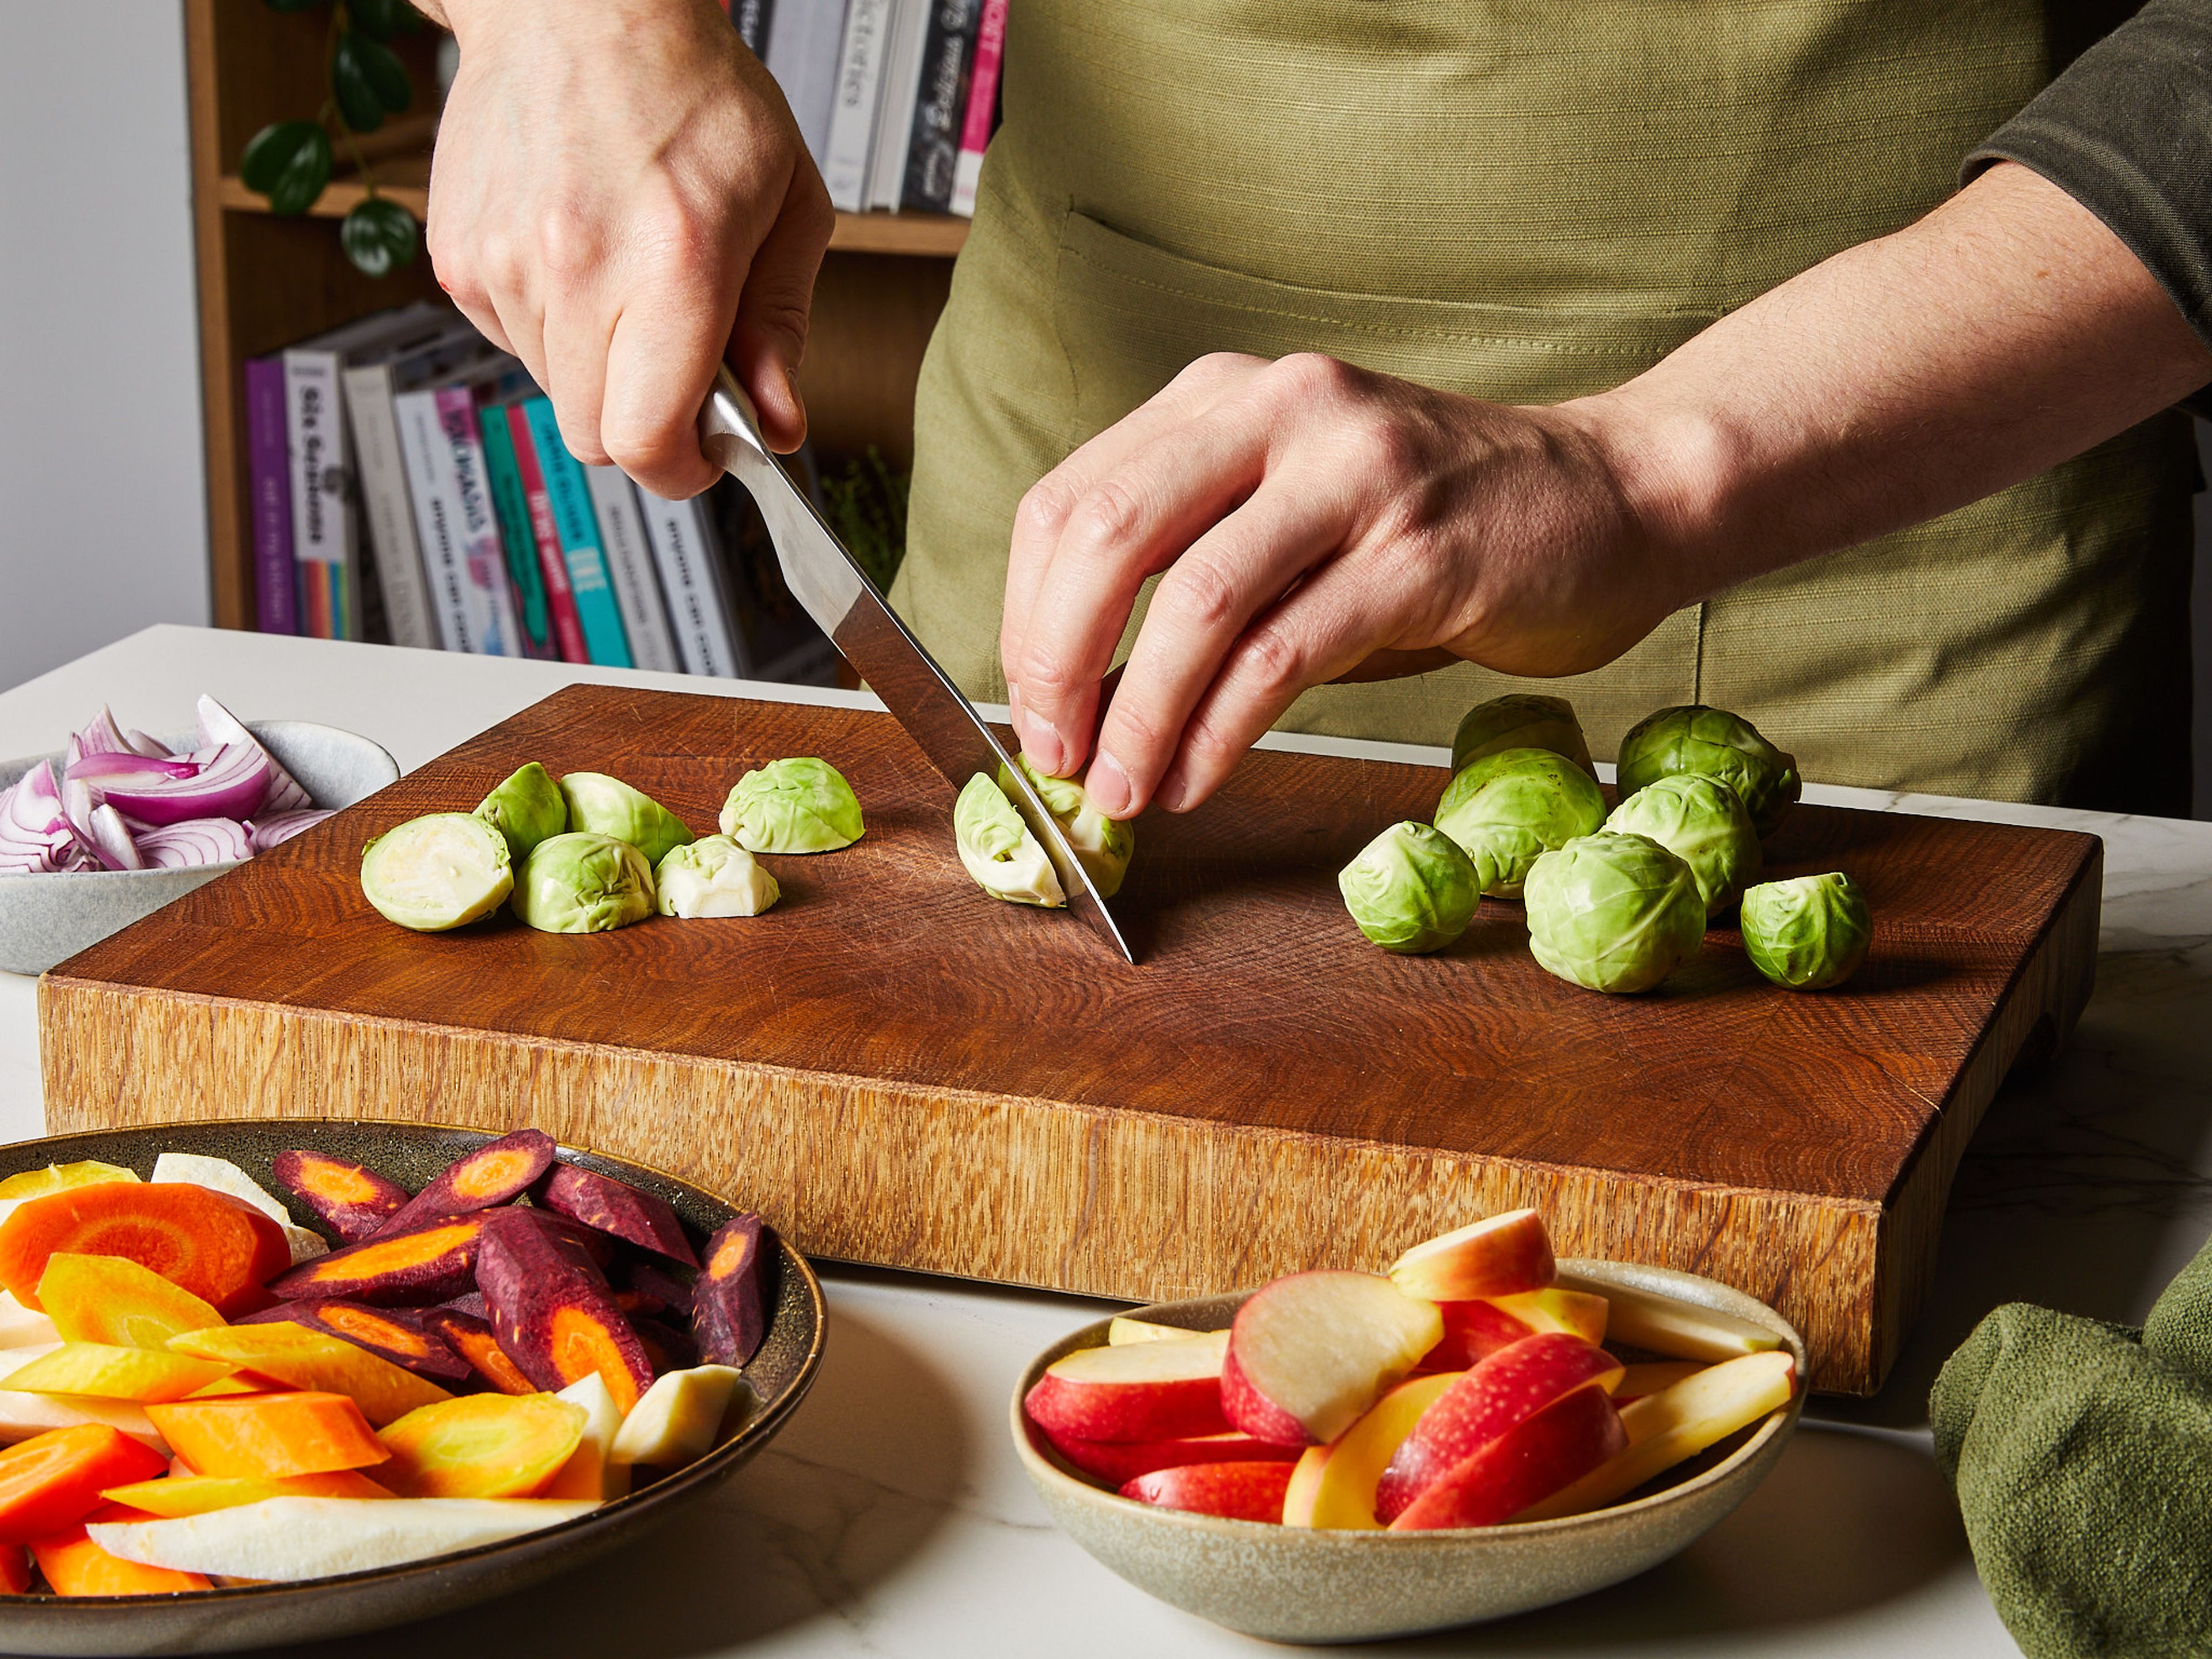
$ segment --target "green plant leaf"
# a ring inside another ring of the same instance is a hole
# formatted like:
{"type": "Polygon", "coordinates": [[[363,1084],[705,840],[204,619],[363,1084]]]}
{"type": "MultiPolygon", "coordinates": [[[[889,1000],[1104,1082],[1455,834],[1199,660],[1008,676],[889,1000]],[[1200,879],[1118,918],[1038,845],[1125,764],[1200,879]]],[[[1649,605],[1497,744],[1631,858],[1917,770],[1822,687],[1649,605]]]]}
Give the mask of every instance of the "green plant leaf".
{"type": "Polygon", "coordinates": [[[345,217],[339,228],[343,249],[353,264],[368,276],[380,277],[415,259],[421,238],[417,222],[404,207],[383,198],[371,198],[356,205],[345,217]]]}
{"type": "Polygon", "coordinates": [[[268,198],[272,212],[283,216],[304,213],[319,196],[332,173],[333,156],[329,137],[318,124],[307,121],[286,121],[265,126],[248,142],[240,161],[240,177],[247,187],[268,198]]]}
{"type": "Polygon", "coordinates": [[[388,40],[394,33],[416,32],[421,27],[424,19],[406,0],[349,0],[349,15],[354,26],[365,34],[379,41],[388,40]]]}
{"type": "Polygon", "coordinates": [[[371,132],[380,127],[387,112],[398,112],[409,107],[412,100],[412,82],[403,62],[389,47],[349,29],[340,35],[333,52],[331,71],[333,93],[347,125],[357,132],[371,132]]]}

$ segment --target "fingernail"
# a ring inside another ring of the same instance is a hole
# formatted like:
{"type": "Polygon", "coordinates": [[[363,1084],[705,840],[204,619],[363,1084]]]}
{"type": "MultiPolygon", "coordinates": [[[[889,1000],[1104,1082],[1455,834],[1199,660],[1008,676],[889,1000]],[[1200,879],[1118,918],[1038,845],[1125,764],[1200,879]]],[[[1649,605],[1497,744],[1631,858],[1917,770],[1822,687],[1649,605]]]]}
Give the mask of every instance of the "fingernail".
{"type": "Polygon", "coordinates": [[[1188,794],[1188,784],[1179,775],[1163,781],[1154,793],[1154,803],[1164,810],[1173,812],[1182,811],[1188,794]]]}
{"type": "Polygon", "coordinates": [[[1024,712],[1018,714],[1016,723],[1024,750],[1034,766],[1048,776],[1057,775],[1063,763],[1062,745],[1052,727],[1024,712]]]}
{"type": "Polygon", "coordinates": [[[1127,772],[1114,757],[1103,751],[1095,759],[1085,781],[1085,788],[1093,804],[1109,817],[1120,817],[1128,811],[1133,800],[1133,789],[1127,772]]]}

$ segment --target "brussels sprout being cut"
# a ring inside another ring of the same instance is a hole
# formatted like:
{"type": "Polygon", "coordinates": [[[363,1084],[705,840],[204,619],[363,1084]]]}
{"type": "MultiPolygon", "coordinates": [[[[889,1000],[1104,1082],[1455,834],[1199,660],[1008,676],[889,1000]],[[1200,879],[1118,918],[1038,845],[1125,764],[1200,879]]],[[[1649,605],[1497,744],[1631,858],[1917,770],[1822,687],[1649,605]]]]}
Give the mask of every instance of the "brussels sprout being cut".
{"type": "Polygon", "coordinates": [[[1604,799],[1593,776],[1565,757],[1548,749],[1520,747],[1479,758],[1455,775],[1445,791],[1434,817],[1435,826],[1458,843],[1474,863],[1482,894],[1509,897],[1518,896],[1530,868],[1540,854],[1600,830],[1607,815],[1604,799]]]}
{"type": "Polygon", "coordinates": [[[1339,885],[1349,913],[1366,938],[1386,951],[1408,955],[1441,950],[1460,936],[1469,924],[1480,901],[1474,866],[1453,839],[1428,825],[1405,821],[1382,831],[1340,874],[1339,885]]]}
{"type": "Polygon", "coordinates": [[[364,848],[361,875],[363,893],[381,915],[401,926],[422,932],[446,931],[474,921],[495,909],[514,888],[514,878],[507,842],[498,831],[475,816],[441,812],[412,819],[374,839],[364,848]]]}
{"type": "Polygon", "coordinates": [[[492,790],[477,807],[473,814],[497,829],[506,839],[514,861],[520,865],[539,843],[568,829],[568,805],[558,786],[540,763],[531,761],[492,790]]]}
{"type": "Polygon", "coordinates": [[[1662,776],[1688,773],[1710,776],[1729,785],[1741,799],[1760,837],[1771,835],[1799,798],[1802,785],[1793,757],[1774,747],[1747,721],[1728,711],[1700,704],[1662,708],[1638,723],[1623,738],[1618,758],[1617,783],[1623,801],[1662,776]]]}
{"type": "MultiPolygon", "coordinates": [[[[1045,776],[1022,754],[1015,763],[1067,838],[1070,846],[1092,887],[1102,898],[1112,898],[1120,889],[1133,854],[1133,825],[1109,818],[1092,805],[1082,784],[1078,781],[1045,776]]],[[[1006,768],[1001,765],[999,788],[1011,799],[1015,793],[1006,768]]]]}
{"type": "Polygon", "coordinates": [[[1747,883],[1759,874],[1763,860],[1761,846],[1748,814],[1734,790],[1717,779],[1693,774],[1678,774],[1656,780],[1622,803],[1604,823],[1607,831],[1641,835],[1657,842],[1691,866],[1709,916],[1737,902],[1747,883]]]}
{"type": "Polygon", "coordinates": [[[994,896],[1012,902],[1050,908],[1065,906],[1066,898],[1049,858],[1011,801],[990,776],[979,772],[969,780],[955,803],[954,821],[957,849],[963,866],[979,885],[994,896]]]}
{"type": "Polygon", "coordinates": [[[1750,888],[1743,894],[1740,921],[1746,951],[1754,966],[1770,981],[1792,989],[1818,990],[1841,983],[1855,972],[1866,957],[1871,937],[1871,911],[1861,890],[1846,873],[1832,872],[1769,883],[1750,888]]]}
{"type": "Polygon", "coordinates": [[[750,853],[801,854],[836,851],[856,842],[865,832],[860,807],[850,786],[836,769],[818,758],[784,758],[744,774],[726,798],[720,817],[720,830],[750,853]]]}
{"type": "Polygon", "coordinates": [[[1690,866],[1656,842],[1640,835],[1603,832],[1575,840],[1536,859],[1523,894],[1533,952],[1540,963],[1554,975],[1592,990],[1629,994],[1653,988],[1702,946],[1705,909],[1690,866]]]}
{"type": "Polygon", "coordinates": [[[523,866],[514,886],[512,907],[518,918],[541,932],[571,933],[610,931],[647,919],[655,908],[653,873],[640,848],[617,837],[590,832],[568,832],[542,842],[523,866]]]}
{"type": "Polygon", "coordinates": [[[1587,743],[1571,705],[1565,698],[1516,692],[1477,705],[1461,720],[1453,742],[1451,768],[1455,775],[1476,760],[1511,749],[1529,748],[1548,750],[1567,757],[1587,773],[1593,769],[1587,743]]]}
{"type": "Polygon", "coordinates": [[[773,876],[757,864],[751,854],[726,836],[708,836],[669,852],[655,871],[658,910],[660,915],[688,919],[753,916],[766,911],[780,898],[780,889],[773,876]]]}
{"type": "Polygon", "coordinates": [[[611,837],[631,844],[643,855],[649,870],[672,848],[692,842],[695,834],[659,803],[622,781],[603,774],[574,771],[561,777],[558,786],[567,805],[570,830],[611,837]]]}

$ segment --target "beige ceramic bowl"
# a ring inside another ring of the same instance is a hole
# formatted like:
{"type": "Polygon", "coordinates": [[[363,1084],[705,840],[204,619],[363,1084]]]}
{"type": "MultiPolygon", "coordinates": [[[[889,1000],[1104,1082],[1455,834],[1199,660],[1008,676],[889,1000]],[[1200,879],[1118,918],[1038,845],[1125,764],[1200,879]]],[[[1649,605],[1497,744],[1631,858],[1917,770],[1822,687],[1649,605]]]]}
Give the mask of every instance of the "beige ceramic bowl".
{"type": "MultiPolygon", "coordinates": [[[[1304,1529],[1214,1517],[1139,1504],[1093,1485],[1060,1462],[1026,1421],[1020,1401],[1047,1366],[1070,1352],[1106,1343],[1109,1323],[1099,1321],[1037,1355],[1021,1379],[1012,1405],[1013,1439],[1026,1470],[1056,1523],[1098,1560],[1139,1588],[1188,1612],[1246,1634],[1283,1641],[1322,1643],[1390,1638],[1504,1617],[1581,1595],[1637,1575],[1685,1548],[1729,1513],[1772,1468],[1797,1421],[1802,1397],[1674,1473],[1675,1484],[1597,1512],[1546,1522],[1407,1534],[1304,1529]]],[[[1771,1308],[1712,1280],[1662,1268],[1572,1260],[1560,1267],[1589,1279],[1657,1291],[1749,1319],[1774,1331],[1795,1354],[1801,1377],[1808,1363],[1801,1337],[1771,1308]]],[[[1138,1309],[1138,1317],[1197,1329],[1224,1328],[1249,1292],[1138,1309]]]]}

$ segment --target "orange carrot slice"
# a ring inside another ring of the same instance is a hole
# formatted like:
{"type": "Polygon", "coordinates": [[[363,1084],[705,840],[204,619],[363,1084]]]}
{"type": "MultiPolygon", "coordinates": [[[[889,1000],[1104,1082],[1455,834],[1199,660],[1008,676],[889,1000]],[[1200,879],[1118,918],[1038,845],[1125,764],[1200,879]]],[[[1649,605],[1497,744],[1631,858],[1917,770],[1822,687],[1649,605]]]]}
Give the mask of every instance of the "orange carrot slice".
{"type": "Polygon", "coordinates": [[[30,1585],[31,1558],[26,1547],[16,1544],[0,1545],[0,1594],[21,1595],[28,1593],[30,1585]]]}
{"type": "Polygon", "coordinates": [[[61,1251],[49,1256],[37,1286],[38,1297],[63,1340],[154,1350],[164,1349],[171,1336],[223,1323],[222,1316],[211,1304],[136,1261],[124,1257],[61,1251]]]}
{"type": "Polygon", "coordinates": [[[66,1190],[22,1202],[0,1226],[0,1282],[27,1307],[41,1310],[36,1290],[49,1260],[56,1252],[126,1257],[210,1304],[225,1318],[264,1304],[263,1285],[290,1263],[289,1247],[276,1221],[239,1200],[189,1183],[110,1183],[66,1190]]]}
{"type": "Polygon", "coordinates": [[[112,1556],[91,1541],[86,1532],[87,1522],[130,1522],[156,1518],[146,1512],[119,1504],[107,1504],[64,1531],[31,1541],[29,1550],[55,1594],[65,1597],[164,1595],[211,1589],[210,1581],[203,1575],[147,1565],[112,1556]]]}
{"type": "Polygon", "coordinates": [[[107,1487],[153,1478],[167,1466],[160,1455],[106,1424],[90,1424],[47,1431],[0,1451],[0,1543],[22,1543],[56,1534],[82,1520],[100,1501],[100,1495],[107,1487]]]}
{"type": "Polygon", "coordinates": [[[382,1483],[401,1497],[497,1498],[532,1497],[556,1476],[579,1444],[588,1415],[580,1405],[543,1394],[520,1397],[489,1395],[470,1395],[422,1407],[386,1427],[380,1436],[392,1456],[380,1470],[382,1483]]]}
{"type": "MultiPolygon", "coordinates": [[[[380,1237],[302,1264],[270,1282],[270,1292],[282,1300],[346,1298],[375,1304],[431,1303],[459,1294],[471,1287],[480,1237],[487,1223],[483,1216],[471,1215],[431,1224],[414,1232],[380,1237]]],[[[0,1228],[0,1243],[4,1243],[5,1230],[0,1228]]]]}
{"type": "Polygon", "coordinates": [[[197,1473],[211,1477],[279,1478],[370,1467],[385,1462],[389,1455],[352,1398],[335,1393],[295,1391],[183,1401],[148,1407],[148,1414],[171,1447],[197,1473]]]}
{"type": "Polygon", "coordinates": [[[426,1322],[486,1381],[502,1394],[522,1396],[539,1391],[499,1346],[488,1322],[455,1308],[431,1310],[426,1316],[426,1322]]]}
{"type": "Polygon", "coordinates": [[[246,1504],[272,1498],[291,1496],[388,1500],[394,1493],[357,1471],[349,1470],[278,1479],[199,1476],[167,1477],[109,1489],[102,1497],[157,1518],[179,1518],[246,1504]]]}

